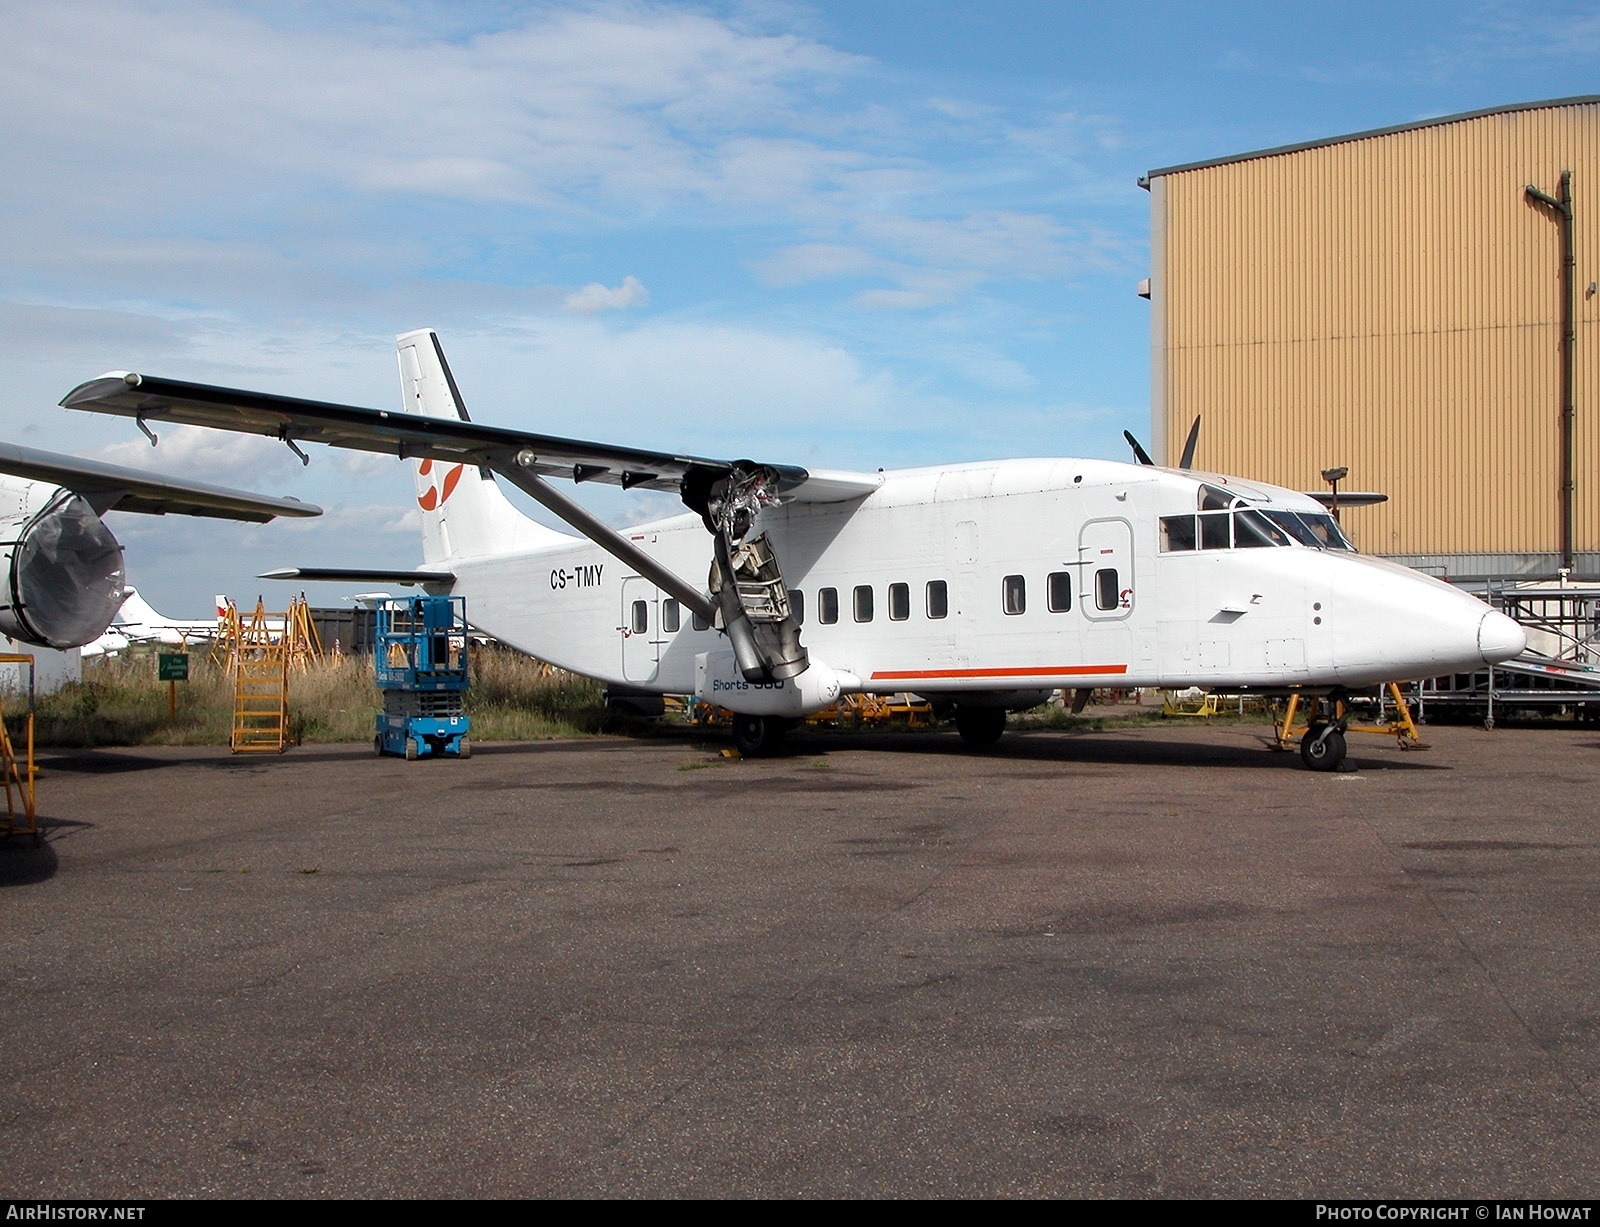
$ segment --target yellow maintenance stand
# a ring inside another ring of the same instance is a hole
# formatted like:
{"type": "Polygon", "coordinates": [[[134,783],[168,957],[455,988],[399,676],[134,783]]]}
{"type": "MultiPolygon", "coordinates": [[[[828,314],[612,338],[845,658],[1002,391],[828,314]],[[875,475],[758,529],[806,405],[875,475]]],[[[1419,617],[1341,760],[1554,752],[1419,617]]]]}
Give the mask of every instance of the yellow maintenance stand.
{"type": "Polygon", "coordinates": [[[35,802],[35,770],[33,750],[34,730],[34,689],[35,662],[33,654],[0,654],[0,663],[26,664],[29,670],[28,705],[24,726],[24,753],[19,756],[4,721],[0,719],[0,772],[4,778],[7,805],[4,826],[0,828],[0,836],[30,835],[35,848],[40,844],[35,802]]]}
{"type": "Polygon", "coordinates": [[[281,753],[290,742],[288,695],[290,669],[304,673],[311,661],[320,657],[320,644],[310,617],[308,605],[303,596],[292,601],[285,614],[267,613],[260,599],[249,618],[241,618],[233,601],[228,601],[222,621],[217,650],[226,653],[226,669],[234,679],[235,701],[230,746],[234,753],[281,753]]]}

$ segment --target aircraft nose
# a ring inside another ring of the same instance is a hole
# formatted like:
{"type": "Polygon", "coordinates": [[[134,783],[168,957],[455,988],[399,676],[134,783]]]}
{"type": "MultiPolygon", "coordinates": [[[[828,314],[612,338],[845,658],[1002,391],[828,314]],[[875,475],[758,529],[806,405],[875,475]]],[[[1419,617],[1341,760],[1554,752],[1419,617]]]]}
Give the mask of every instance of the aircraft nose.
{"type": "Polygon", "coordinates": [[[1522,627],[1514,620],[1496,611],[1489,611],[1483,615],[1478,628],[1478,647],[1480,656],[1489,664],[1495,664],[1519,655],[1526,648],[1526,636],[1522,627]]]}

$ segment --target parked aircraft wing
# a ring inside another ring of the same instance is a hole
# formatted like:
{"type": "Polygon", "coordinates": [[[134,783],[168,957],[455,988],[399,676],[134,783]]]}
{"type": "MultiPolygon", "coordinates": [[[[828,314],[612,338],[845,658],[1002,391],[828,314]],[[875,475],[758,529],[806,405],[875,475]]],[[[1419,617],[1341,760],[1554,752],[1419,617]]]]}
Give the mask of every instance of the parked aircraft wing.
{"type": "MultiPolygon", "coordinates": [[[[61,401],[62,406],[135,418],[142,423],[173,422],[275,437],[294,445],[306,441],[415,459],[474,464],[505,471],[519,466],[543,476],[679,492],[686,480],[706,485],[751,462],[680,455],[542,435],[470,422],[363,408],[211,386],[116,371],[78,386],[61,401]]],[[[882,482],[879,474],[830,472],[815,479],[801,466],[769,465],[777,492],[803,501],[832,502],[863,498],[882,482]]]]}
{"type": "Polygon", "coordinates": [[[81,459],[0,442],[0,472],[59,486],[81,495],[99,514],[111,509],[156,514],[183,514],[266,523],[277,516],[309,517],[322,515],[321,507],[293,499],[275,498],[203,483],[189,481],[110,464],[81,459]]]}
{"type": "Polygon", "coordinates": [[[447,571],[366,569],[349,568],[288,567],[262,573],[258,578],[278,580],[292,580],[310,582],[386,582],[404,585],[433,584],[449,585],[454,583],[456,575],[447,571]]]}
{"type": "MultiPolygon", "coordinates": [[[[1379,504],[1387,501],[1389,496],[1385,493],[1353,491],[1340,491],[1337,496],[1337,504],[1341,507],[1355,507],[1379,504]]],[[[1330,508],[1334,503],[1334,495],[1328,491],[1306,491],[1307,496],[1330,508]]]]}

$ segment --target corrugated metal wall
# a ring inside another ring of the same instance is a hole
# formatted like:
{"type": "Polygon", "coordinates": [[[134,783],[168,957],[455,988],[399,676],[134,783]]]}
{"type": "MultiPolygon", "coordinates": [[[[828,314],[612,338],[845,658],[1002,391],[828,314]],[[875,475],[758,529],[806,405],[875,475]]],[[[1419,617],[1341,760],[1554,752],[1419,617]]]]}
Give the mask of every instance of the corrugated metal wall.
{"type": "Polygon", "coordinates": [[[1576,550],[1600,551],[1600,399],[1596,396],[1599,296],[1587,292],[1600,268],[1600,106],[1590,103],[1494,114],[1291,152],[1160,174],[1152,185],[1154,245],[1153,293],[1154,430],[1173,459],[1195,414],[1204,415],[1198,464],[1301,489],[1320,489],[1322,468],[1348,465],[1346,488],[1385,491],[1389,504],[1350,512],[1348,523],[1367,552],[1390,554],[1537,553],[1559,551],[1560,229],[1552,213],[1525,200],[1525,183],[1555,196],[1561,170],[1573,171],[1577,268],[1576,550]]]}

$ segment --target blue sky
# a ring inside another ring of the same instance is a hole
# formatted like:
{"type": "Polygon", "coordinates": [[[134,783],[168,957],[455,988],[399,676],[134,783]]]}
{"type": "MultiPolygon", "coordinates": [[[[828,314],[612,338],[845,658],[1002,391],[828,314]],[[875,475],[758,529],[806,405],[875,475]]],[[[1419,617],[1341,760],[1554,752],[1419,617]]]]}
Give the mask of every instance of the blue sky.
{"type": "MultiPolygon", "coordinates": [[[[251,576],[279,564],[414,564],[419,553],[410,480],[399,462],[316,450],[307,470],[278,443],[173,430],[153,452],[128,424],[54,408],[69,387],[109,368],[385,407],[397,402],[393,334],[424,325],[438,329],[476,419],[565,435],[830,467],[893,467],[1016,455],[1125,455],[1119,432],[1148,433],[1148,313],[1134,286],[1148,271],[1148,197],[1134,181],[1156,167],[1507,103],[1600,92],[1600,3],[1226,4],[850,3],[86,3],[4,6],[0,196],[0,362],[11,441],[173,471],[323,503],[323,522],[243,528],[113,515],[133,580],[165,613],[203,614],[214,591],[281,605],[289,592],[251,576]]],[[[670,498],[584,491],[617,523],[673,512],[670,498]]]]}

